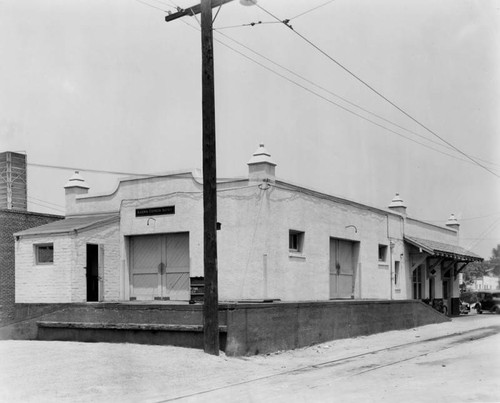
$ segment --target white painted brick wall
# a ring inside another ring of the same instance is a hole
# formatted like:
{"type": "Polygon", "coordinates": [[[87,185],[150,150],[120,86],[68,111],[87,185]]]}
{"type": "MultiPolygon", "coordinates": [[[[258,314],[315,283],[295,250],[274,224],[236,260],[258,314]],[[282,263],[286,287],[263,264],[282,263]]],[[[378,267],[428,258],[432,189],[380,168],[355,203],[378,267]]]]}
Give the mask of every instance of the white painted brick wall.
{"type": "Polygon", "coordinates": [[[119,223],[117,222],[96,229],[80,232],[75,240],[75,249],[76,253],[72,279],[72,302],[81,302],[86,301],[86,279],[85,275],[86,259],[86,244],[92,244],[104,245],[104,274],[103,278],[104,288],[104,301],[115,301],[119,300],[120,281],[120,256],[119,233],[119,223]]]}
{"type": "Polygon", "coordinates": [[[58,235],[22,238],[16,242],[16,302],[23,303],[86,302],[86,243],[104,244],[104,301],[119,300],[120,278],[120,273],[118,269],[120,260],[119,237],[119,223],[113,223],[106,226],[88,231],[83,231],[76,235],[58,235]],[[49,265],[35,265],[34,244],[54,243],[54,263],[49,265]]]}
{"type": "MultiPolygon", "coordinates": [[[[255,186],[218,192],[218,220],[223,225],[218,234],[219,293],[221,301],[254,298],[279,298],[283,300],[329,300],[329,238],[337,238],[359,242],[358,261],[355,288],[355,298],[405,299],[411,297],[411,280],[408,256],[403,240],[403,225],[401,217],[352,203],[315,197],[304,193],[272,187],[264,191],[255,186]],[[302,258],[290,257],[288,246],[289,230],[305,231],[305,242],[302,258]],[[390,259],[385,266],[378,263],[378,244],[387,245],[390,259]],[[393,283],[394,263],[400,260],[400,281],[397,287],[393,283]],[[264,280],[264,255],[267,255],[267,284],[264,280]]],[[[41,267],[33,265],[33,248],[34,238],[22,239],[17,243],[16,268],[16,298],[18,302],[81,302],[86,300],[86,287],[85,272],[87,243],[104,244],[104,301],[128,299],[129,282],[128,237],[133,235],[190,232],[190,276],[203,276],[203,218],[202,195],[198,186],[189,177],[161,185],[155,192],[171,192],[161,195],[142,198],[162,181],[154,179],[134,189],[131,183],[125,183],[125,188],[110,196],[89,199],[86,208],[81,200],[79,208],[101,211],[109,207],[116,207],[118,194],[129,197],[121,202],[120,222],[89,231],[83,231],[76,236],[39,237],[36,242],[54,242],[56,259],[54,265],[41,267]],[[175,205],[175,214],[158,216],[148,222],[148,217],[135,217],[136,208],[175,205]]],[[[431,226],[422,226],[413,222],[409,227],[421,237],[450,243],[454,238],[449,231],[431,226]]]]}
{"type": "Polygon", "coordinates": [[[15,285],[16,293],[16,303],[44,303],[71,302],[71,277],[72,255],[74,248],[73,240],[67,236],[60,235],[56,236],[31,238],[22,238],[16,242],[16,263],[15,261],[16,281],[15,285]],[[35,244],[47,243],[54,243],[54,264],[36,265],[34,247],[35,244]]]}

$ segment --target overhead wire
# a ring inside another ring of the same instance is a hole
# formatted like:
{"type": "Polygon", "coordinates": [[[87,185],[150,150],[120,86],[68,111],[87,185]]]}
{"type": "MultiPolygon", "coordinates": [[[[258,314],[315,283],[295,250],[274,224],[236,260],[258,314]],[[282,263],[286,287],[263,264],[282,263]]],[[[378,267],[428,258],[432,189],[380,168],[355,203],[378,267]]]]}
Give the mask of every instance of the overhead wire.
{"type": "Polygon", "coordinates": [[[160,0],[150,0],[160,4],[165,5],[174,9],[177,10],[179,9],[179,7],[175,5],[171,2],[164,1],[160,0]]]}
{"type": "MultiPolygon", "coordinates": [[[[500,215],[500,212],[496,212],[491,214],[473,217],[464,218],[460,218],[459,220],[460,222],[465,221],[470,221],[480,219],[487,218],[500,215]]],[[[441,222],[444,220],[430,220],[422,219],[422,221],[425,221],[431,223],[437,222],[441,222]]]]}
{"type": "Polygon", "coordinates": [[[289,19],[290,21],[298,18],[309,13],[325,6],[337,0],[329,0],[329,1],[305,11],[289,19]]]}
{"type": "Polygon", "coordinates": [[[31,196],[28,196],[28,199],[33,199],[38,201],[41,202],[51,205],[61,208],[65,208],[64,206],[44,200],[31,196]]]}
{"type": "Polygon", "coordinates": [[[98,173],[105,174],[121,175],[134,176],[153,176],[155,175],[133,173],[117,171],[101,170],[95,169],[79,168],[63,166],[45,164],[33,163],[29,163],[26,165],[30,166],[56,169],[65,170],[81,171],[98,173]]]}
{"type": "MultiPolygon", "coordinates": [[[[335,102],[283,75],[255,60],[218,39],[214,38],[217,42],[264,68],[320,98],[348,112],[381,128],[415,143],[442,154],[459,160],[475,164],[475,160],[471,162],[469,158],[466,160],[457,156],[436,149],[426,144],[424,144],[373,121],[335,102]]],[[[430,142],[442,147],[455,150],[455,147],[444,145],[397,124],[352,102],[341,96],[297,74],[291,70],[275,62],[238,41],[219,31],[221,28],[213,29],[219,34],[234,42],[266,60],[292,74],[308,83],[349,104],[365,112],[399,128],[430,142]]],[[[200,30],[182,19],[181,22],[198,31],[200,30]]],[[[296,16],[296,18],[320,7],[318,6],[296,16]]],[[[499,165],[497,164],[483,160],[486,164],[499,165]]],[[[334,1],[335,0],[325,3],[321,6],[326,5],[334,1]]],[[[174,6],[178,9],[180,7],[174,6]]]]}
{"type": "MultiPolygon", "coordinates": [[[[321,90],[359,109],[400,129],[412,134],[441,147],[443,147],[452,150],[454,149],[440,142],[436,141],[404,127],[394,122],[355,103],[312,81],[296,73],[292,70],[276,62],[262,54],[256,51],[239,41],[222,32],[218,32],[218,29],[216,29],[217,34],[221,35],[242,47],[250,51],[260,57],[280,68],[321,90]]],[[[500,168],[500,164],[496,164],[485,160],[482,160],[486,163],[493,165],[498,165],[500,168]]],[[[474,157],[480,160],[480,158],[474,157]]]]}
{"type": "Polygon", "coordinates": [[[49,209],[63,213],[65,213],[65,210],[42,204],[39,203],[29,199],[32,199],[29,197],[27,198],[29,203],[32,204],[45,208],[49,209]]]}
{"type": "Polygon", "coordinates": [[[500,224],[500,218],[498,218],[485,229],[478,237],[475,242],[470,243],[470,244],[467,249],[472,249],[477,246],[480,242],[484,240],[489,233],[499,224],[500,224]]]}
{"type": "Polygon", "coordinates": [[[226,26],[214,28],[214,31],[217,30],[229,29],[234,28],[238,28],[250,26],[253,27],[257,25],[272,24],[278,24],[278,22],[272,21],[267,22],[265,21],[256,21],[258,22],[254,22],[243,24],[234,25],[230,26],[226,26]]]}
{"type": "MultiPolygon", "coordinates": [[[[249,26],[254,26],[264,24],[278,24],[282,22],[280,21],[267,21],[265,22],[261,21],[257,21],[259,22],[254,22],[229,26],[222,27],[218,27],[217,30],[228,29],[233,28],[237,28],[249,26]]],[[[294,17],[289,19],[291,21],[318,9],[331,3],[337,0],[329,0],[327,2],[302,12],[294,17]]]]}
{"type": "Polygon", "coordinates": [[[259,8],[267,14],[278,21],[282,22],[286,26],[294,33],[346,72],[373,92],[417,124],[449,146],[459,153],[464,156],[475,164],[500,179],[500,175],[494,172],[479,162],[444,138],[412,116],[402,108],[397,105],[360,77],[330,55],[306,37],[300,33],[289,24],[290,19],[281,19],[261,6],[257,3],[253,3],[259,8]]]}
{"type": "MultiPolygon", "coordinates": [[[[335,102],[328,98],[285,76],[265,65],[216,38],[213,40],[253,62],[265,69],[273,73],[308,92],[336,106],[341,109],[370,123],[376,126],[399,136],[422,146],[442,154],[465,162],[472,163],[468,160],[464,159],[452,154],[447,153],[420,142],[410,137],[404,135],[364,116],[342,105],[335,102]]],[[[181,19],[180,21],[195,30],[199,31],[199,28],[193,26],[187,22],[181,19]]]]}
{"type": "Polygon", "coordinates": [[[164,9],[153,5],[142,0],[134,0],[137,1],[139,3],[140,3],[155,9],[168,13],[168,11],[164,9]]]}

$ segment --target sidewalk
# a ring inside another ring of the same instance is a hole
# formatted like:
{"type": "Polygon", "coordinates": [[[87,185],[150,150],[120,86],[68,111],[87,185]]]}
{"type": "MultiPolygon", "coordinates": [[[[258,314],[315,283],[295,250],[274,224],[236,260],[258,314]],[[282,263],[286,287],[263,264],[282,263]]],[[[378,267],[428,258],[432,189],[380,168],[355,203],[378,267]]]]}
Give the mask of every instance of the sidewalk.
{"type": "MultiPolygon", "coordinates": [[[[218,357],[206,355],[202,351],[175,347],[122,344],[21,341],[0,341],[0,402],[18,401],[43,402],[65,401],[70,402],[129,402],[158,401],[185,395],[195,392],[253,380],[318,364],[413,342],[500,325],[500,315],[473,315],[455,318],[450,322],[401,331],[394,331],[350,339],[338,340],[305,348],[259,356],[232,358],[222,354],[218,357]]],[[[492,351],[492,358],[497,359],[500,354],[492,351]]]]}

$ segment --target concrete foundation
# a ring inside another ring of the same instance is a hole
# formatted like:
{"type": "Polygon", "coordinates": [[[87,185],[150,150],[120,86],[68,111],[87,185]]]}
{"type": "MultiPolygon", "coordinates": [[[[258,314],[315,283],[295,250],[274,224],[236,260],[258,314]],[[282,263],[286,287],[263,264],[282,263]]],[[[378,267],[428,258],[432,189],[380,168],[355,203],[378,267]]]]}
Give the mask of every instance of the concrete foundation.
{"type": "MultiPolygon", "coordinates": [[[[423,303],[415,300],[395,301],[347,301],[334,301],[283,303],[279,302],[265,303],[220,303],[219,308],[220,347],[228,356],[256,355],[298,348],[337,339],[346,338],[449,321],[450,319],[423,303]]],[[[21,322],[0,328],[0,338],[54,340],[94,342],[118,342],[172,345],[196,348],[203,348],[203,328],[202,305],[148,304],[97,303],[93,304],[66,304],[51,312],[47,312],[47,307],[30,310],[38,314],[21,322]]],[[[19,304],[18,309],[28,311],[28,304],[19,304]]]]}

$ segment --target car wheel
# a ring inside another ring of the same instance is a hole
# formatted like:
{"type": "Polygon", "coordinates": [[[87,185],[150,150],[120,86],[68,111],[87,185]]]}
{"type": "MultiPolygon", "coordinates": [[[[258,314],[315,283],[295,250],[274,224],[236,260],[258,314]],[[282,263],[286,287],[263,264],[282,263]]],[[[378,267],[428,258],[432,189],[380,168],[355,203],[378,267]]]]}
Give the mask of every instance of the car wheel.
{"type": "Polygon", "coordinates": [[[498,314],[500,314],[500,308],[499,306],[495,306],[493,309],[493,313],[498,314]]]}

